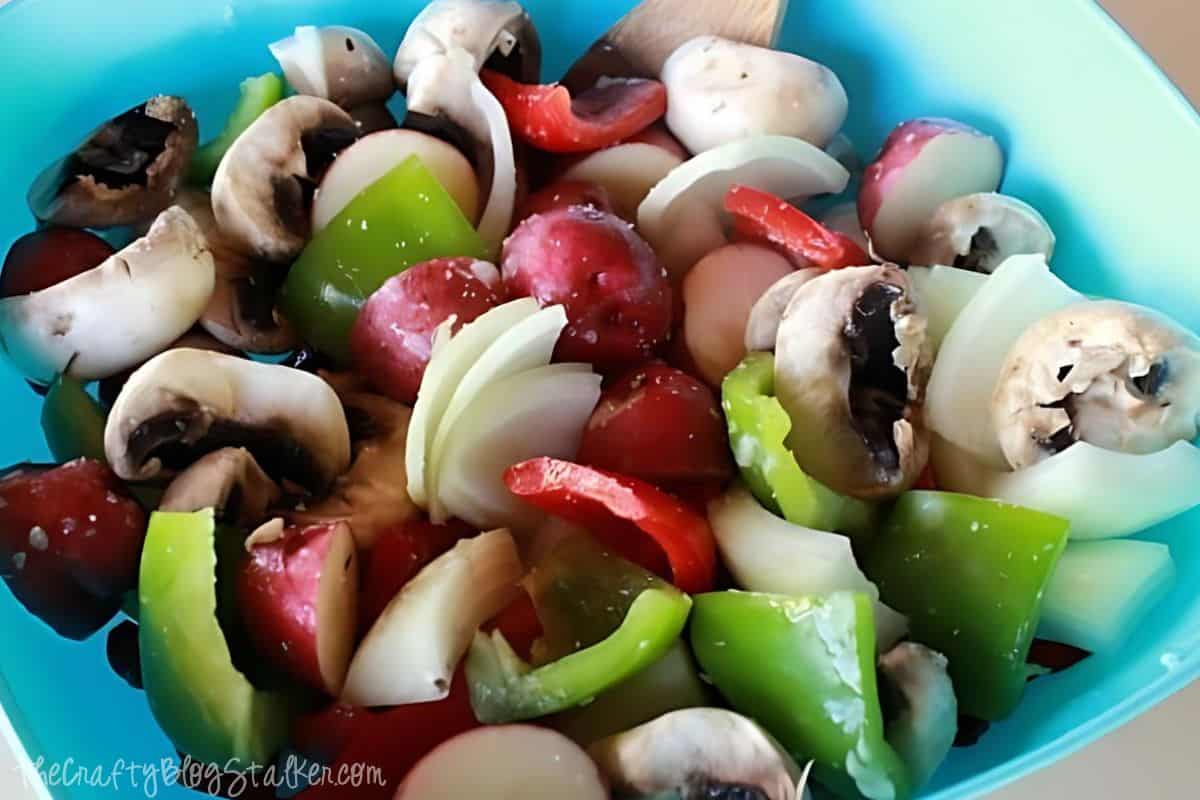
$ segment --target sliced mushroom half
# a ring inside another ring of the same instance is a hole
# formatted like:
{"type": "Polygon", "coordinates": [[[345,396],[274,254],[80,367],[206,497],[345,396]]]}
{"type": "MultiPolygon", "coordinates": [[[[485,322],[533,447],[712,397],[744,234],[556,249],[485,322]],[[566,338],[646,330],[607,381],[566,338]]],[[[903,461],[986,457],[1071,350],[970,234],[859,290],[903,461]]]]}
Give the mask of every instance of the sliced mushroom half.
{"type": "Polygon", "coordinates": [[[227,447],[243,447],[250,451],[267,474],[315,493],[325,490],[350,464],[350,439],[346,418],[336,392],[320,377],[284,366],[261,363],[209,351],[177,348],[156,356],[133,374],[110,411],[105,432],[105,454],[114,471],[125,480],[149,480],[181,471],[206,454],[227,447]]]}
{"type": "Polygon", "coordinates": [[[245,254],[270,262],[290,262],[300,253],[309,238],[312,197],[322,174],[339,152],[357,139],[358,129],[352,118],[334,103],[318,97],[299,95],[287,98],[266,110],[237,138],[220,163],[212,183],[212,202],[215,218],[230,243],[245,254]]]}
{"type": "Polygon", "coordinates": [[[916,479],[927,461],[929,440],[922,418],[922,405],[932,359],[926,333],[926,320],[916,309],[906,274],[893,265],[839,269],[809,280],[793,294],[778,328],[775,365],[776,394],[793,422],[789,443],[802,469],[833,489],[865,499],[890,497],[908,488],[916,479]]]}
{"type": "Polygon", "coordinates": [[[755,303],[751,309],[746,328],[744,342],[747,352],[766,351],[774,351],[776,344],[780,325],[785,311],[795,293],[806,283],[823,274],[822,269],[810,268],[793,272],[774,283],[755,303]]]}
{"type": "Polygon", "coordinates": [[[197,143],[198,129],[194,114],[183,98],[170,96],[158,96],[108,121],[92,133],[74,152],[45,170],[35,181],[27,198],[32,212],[40,221],[75,227],[105,227],[130,225],[149,220],[172,204],[197,143]]]}
{"type": "Polygon", "coordinates": [[[281,492],[278,486],[262,469],[249,451],[244,448],[223,448],[202,457],[172,480],[159,504],[159,511],[192,512],[213,507],[218,518],[245,527],[256,526],[264,520],[268,510],[279,500],[281,492]]]}
{"type": "Polygon", "coordinates": [[[620,797],[624,792],[641,797],[674,791],[683,800],[706,798],[758,798],[762,800],[795,800],[803,795],[805,773],[770,735],[752,721],[731,711],[713,708],[692,708],[669,713],[636,728],[601,740],[587,748],[620,797]]]}
{"type": "Polygon", "coordinates": [[[390,61],[372,37],[359,29],[343,26],[298,26],[292,35],[269,45],[269,49],[279,63],[289,84],[299,93],[329,100],[346,110],[369,104],[379,104],[387,101],[396,92],[390,61]]]}
{"type": "Polygon", "coordinates": [[[39,383],[49,383],[62,372],[84,380],[104,378],[141,363],[162,350],[196,323],[214,291],[214,259],[195,221],[182,208],[172,207],[160,215],[147,234],[90,270],[41,291],[0,300],[0,345],[25,376],[39,383]]]}
{"type": "Polygon", "coordinates": [[[353,441],[353,461],[349,470],[337,478],[328,495],[316,503],[288,514],[293,524],[313,524],[335,520],[347,522],[360,549],[369,549],[384,530],[415,515],[419,511],[408,496],[405,452],[411,409],[387,398],[357,390],[350,382],[342,382],[349,390],[341,395],[353,441]]]}
{"type": "Polygon", "coordinates": [[[917,643],[902,642],[880,657],[878,666],[881,686],[888,718],[886,728],[887,741],[897,752],[908,768],[914,789],[926,784],[951,751],[958,729],[958,705],[945,656],[917,643]]]}
{"type": "Polygon", "coordinates": [[[410,25],[398,49],[393,65],[394,78],[401,88],[411,95],[410,76],[420,63],[431,56],[443,55],[455,48],[469,53],[474,73],[486,66],[523,83],[538,83],[541,64],[540,41],[531,19],[519,3],[490,0],[434,0],[421,11],[410,25]]]}
{"type": "Polygon", "coordinates": [[[909,258],[913,265],[945,265],[989,274],[1012,255],[1043,255],[1049,261],[1055,248],[1055,235],[1042,215],[1030,205],[1015,198],[995,193],[978,193],[954,199],[943,204],[926,224],[909,258]]]}
{"type": "Polygon", "coordinates": [[[1031,466],[1080,441],[1123,453],[1146,454],[1161,451],[1180,441],[1193,441],[1200,430],[1200,338],[1176,323],[1144,307],[1116,301],[1090,301],[1066,307],[1034,324],[1016,341],[1004,364],[993,395],[992,416],[1004,455],[1014,470],[1031,466]]]}
{"type": "Polygon", "coordinates": [[[186,189],[179,194],[179,205],[191,214],[205,238],[214,261],[216,279],[213,294],[199,321],[204,330],[220,342],[234,349],[263,354],[275,354],[287,352],[299,345],[299,339],[294,330],[277,312],[276,304],[279,287],[284,276],[276,267],[246,254],[231,243],[217,223],[209,194],[198,190],[186,189]]]}

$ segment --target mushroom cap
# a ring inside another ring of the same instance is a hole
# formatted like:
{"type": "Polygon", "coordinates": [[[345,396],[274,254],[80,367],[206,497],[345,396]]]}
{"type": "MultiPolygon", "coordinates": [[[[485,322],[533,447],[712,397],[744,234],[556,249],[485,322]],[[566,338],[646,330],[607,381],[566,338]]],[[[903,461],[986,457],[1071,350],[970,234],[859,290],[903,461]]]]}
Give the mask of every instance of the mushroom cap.
{"type": "Polygon", "coordinates": [[[203,234],[213,258],[216,278],[213,293],[198,323],[215,339],[233,349],[262,354],[276,354],[290,351],[299,345],[299,337],[289,323],[278,314],[276,308],[277,294],[282,277],[274,265],[258,261],[231,244],[215,220],[210,194],[199,190],[185,189],[179,193],[178,205],[189,212],[203,234]]]}
{"type": "Polygon", "coordinates": [[[910,263],[920,265],[947,265],[989,274],[1010,256],[1041,254],[1048,260],[1052,257],[1057,239],[1042,215],[1030,205],[1018,199],[996,193],[977,193],[953,199],[940,206],[924,227],[909,257],[910,263]]]}
{"type": "Polygon", "coordinates": [[[357,138],[358,128],[349,114],[327,99],[298,94],[285,99],[267,109],[235,141],[219,164],[212,185],[213,214],[228,241],[243,253],[271,262],[289,262],[299,255],[309,236],[311,226],[309,208],[313,187],[335,153],[357,138]]]}
{"type": "Polygon", "coordinates": [[[958,705],[945,656],[917,643],[901,642],[879,658],[878,667],[882,685],[892,703],[894,716],[887,722],[887,739],[908,767],[914,787],[920,787],[928,781],[952,748],[958,727],[958,705]]]}
{"type": "Polygon", "coordinates": [[[147,233],[94,268],[48,288],[30,294],[0,299],[0,345],[23,374],[35,381],[48,384],[61,372],[83,380],[106,378],[141,363],[170,344],[195,324],[213,293],[215,275],[212,255],[195,221],[182,208],[172,207],[160,214],[147,233]]]}
{"type": "Polygon", "coordinates": [[[396,92],[389,59],[370,35],[358,29],[345,26],[298,26],[292,36],[270,44],[269,48],[281,66],[288,82],[297,93],[327,99],[347,110],[370,103],[383,103],[396,92]]]}
{"type": "Polygon", "coordinates": [[[177,472],[211,451],[230,446],[245,446],[269,475],[291,481],[313,492],[328,486],[350,463],[350,436],[342,406],[334,390],[318,376],[280,365],[267,364],[209,351],[181,348],[157,355],[134,373],[123,388],[108,417],[105,432],[105,454],[114,471],[125,480],[146,480],[177,472]]]}
{"type": "Polygon", "coordinates": [[[824,272],[816,267],[796,271],[780,279],[767,290],[752,307],[747,322],[744,340],[745,347],[748,352],[771,351],[775,349],[780,325],[785,311],[795,293],[804,285],[824,272]]]}
{"type": "Polygon", "coordinates": [[[1161,451],[1178,441],[1190,441],[1196,438],[1200,421],[1200,338],[1171,320],[1144,307],[1116,301],[1088,301],[1063,308],[1029,327],[1012,347],[1003,366],[992,397],[992,418],[1006,459],[1015,470],[1034,465],[1080,440],[1103,448],[1135,455],[1161,451]]]}
{"type": "Polygon", "coordinates": [[[665,62],[660,75],[671,96],[665,120],[672,133],[693,153],[701,153],[727,143],[758,135],[792,135],[823,149],[843,125],[848,111],[847,93],[835,73],[823,65],[792,53],[748,44],[716,36],[698,36],[679,46],[665,62]]]}
{"type": "Polygon", "coordinates": [[[295,511],[288,515],[292,524],[304,525],[339,520],[348,524],[360,549],[369,549],[384,530],[419,513],[407,492],[406,448],[411,409],[388,398],[359,390],[350,383],[341,396],[354,435],[353,461],[348,471],[338,477],[327,496],[302,511],[295,511]]]}
{"type": "Polygon", "coordinates": [[[926,320],[915,308],[907,275],[893,264],[835,270],[811,279],[794,293],[777,332],[775,365],[776,395],[793,422],[788,442],[803,470],[836,491],[867,499],[891,497],[905,490],[915,481],[927,461],[929,440],[921,415],[924,392],[932,360],[925,330],[926,320]]]}
{"type": "Polygon", "coordinates": [[[188,167],[198,139],[198,128],[194,113],[182,98],[171,96],[156,96],[110,120],[97,129],[71,154],[47,168],[34,182],[27,198],[34,216],[44,222],[74,227],[112,227],[148,221],[171,205],[188,167]]]}
{"type": "Polygon", "coordinates": [[[766,800],[797,800],[805,773],[774,739],[753,721],[731,711],[714,708],[690,708],[668,713],[640,726],[593,743],[587,750],[618,792],[629,792],[641,796],[679,789],[683,797],[724,797],[718,790],[725,785],[758,790],[766,800]]]}
{"type": "Polygon", "coordinates": [[[510,65],[513,78],[524,83],[535,83],[539,80],[541,55],[540,41],[532,21],[519,3],[490,0],[434,0],[421,11],[410,25],[399,47],[393,63],[395,82],[405,91],[412,72],[423,59],[461,48],[472,56],[475,72],[479,71],[492,56],[496,55],[507,60],[519,59],[510,65]]]}
{"type": "Polygon", "coordinates": [[[269,508],[279,500],[281,492],[277,484],[267,476],[249,451],[244,448],[224,448],[205,455],[173,479],[159,504],[160,511],[189,513],[207,508],[214,508],[219,519],[226,519],[243,527],[254,527],[263,521],[269,508]]]}

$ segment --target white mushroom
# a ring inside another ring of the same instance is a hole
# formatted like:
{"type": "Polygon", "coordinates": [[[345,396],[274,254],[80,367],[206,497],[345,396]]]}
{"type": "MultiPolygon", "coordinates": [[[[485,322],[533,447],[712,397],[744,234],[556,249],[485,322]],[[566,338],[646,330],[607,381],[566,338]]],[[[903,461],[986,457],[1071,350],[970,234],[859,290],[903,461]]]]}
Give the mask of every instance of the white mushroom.
{"type": "Polygon", "coordinates": [[[174,206],[158,216],[148,233],[94,268],[39,292],[0,299],[0,345],[24,375],[37,382],[50,383],[59,372],[85,380],[104,378],[134,366],[165,348],[195,324],[214,293],[214,260],[196,223],[184,210],[174,206]]]}
{"type": "Polygon", "coordinates": [[[890,497],[910,487],[926,464],[929,443],[922,417],[922,402],[932,360],[927,340],[925,319],[915,308],[906,274],[893,265],[839,269],[814,278],[796,290],[784,313],[777,335],[775,368],[776,394],[793,423],[788,443],[804,471],[839,492],[866,499],[890,497]]]}
{"type": "Polygon", "coordinates": [[[331,101],[298,94],[268,108],[237,138],[220,163],[212,183],[212,200],[215,217],[228,240],[244,253],[270,262],[289,262],[299,254],[309,238],[312,194],[323,171],[340,151],[357,139],[358,129],[351,117],[331,101]]]}
{"type": "Polygon", "coordinates": [[[902,642],[880,657],[878,667],[884,695],[891,702],[884,705],[892,712],[886,726],[887,741],[898,753],[909,771],[913,787],[918,788],[926,784],[950,752],[957,734],[958,722],[958,705],[945,656],[917,643],[902,642]]]}
{"type": "Polygon", "coordinates": [[[421,62],[432,56],[443,55],[455,49],[461,49],[470,55],[473,72],[477,73],[491,60],[504,60],[503,72],[524,83],[536,83],[539,77],[541,54],[538,36],[531,20],[519,3],[490,0],[434,0],[421,11],[410,25],[398,49],[393,65],[394,80],[411,95],[410,76],[421,62]]]}
{"type": "Polygon", "coordinates": [[[848,109],[848,97],[838,78],[829,68],[795,54],[737,42],[715,36],[702,36],[691,39],[675,50],[663,67],[661,76],[671,99],[665,120],[674,135],[694,154],[755,135],[792,135],[824,149],[844,123],[848,109]]]}
{"type": "Polygon", "coordinates": [[[282,68],[289,84],[299,93],[329,100],[348,111],[361,106],[384,103],[395,93],[390,62],[378,44],[366,33],[358,29],[344,26],[298,26],[292,35],[269,45],[270,50],[282,68]]]}
{"type": "Polygon", "coordinates": [[[1015,470],[1031,466],[1080,441],[1122,453],[1147,454],[1163,451],[1176,442],[1194,440],[1200,430],[1200,339],[1178,324],[1146,308],[1115,301],[1090,301],[1066,307],[1034,324],[1016,341],[1003,366],[992,398],[992,416],[1006,460],[1015,470]]]}
{"type": "Polygon", "coordinates": [[[1042,255],[1049,261],[1055,248],[1055,237],[1047,222],[1037,210],[1021,200],[996,193],[978,193],[951,200],[942,205],[924,227],[908,259],[914,265],[947,265],[989,274],[1012,255],[1042,255]]]}
{"type": "Polygon", "coordinates": [[[642,796],[674,791],[682,798],[756,797],[766,800],[796,800],[802,796],[806,774],[771,736],[754,722],[731,711],[714,708],[692,708],[671,712],[631,730],[600,740],[587,749],[617,792],[642,796]]]}
{"type": "Polygon", "coordinates": [[[243,446],[251,452],[266,473],[315,492],[325,488],[350,465],[350,437],[342,405],[333,389],[318,376],[280,365],[265,364],[218,353],[184,348],[167,351],[150,360],[130,377],[109,414],[105,432],[105,454],[114,471],[125,480],[147,480],[182,470],[202,455],[222,447],[243,446]]]}
{"type": "Polygon", "coordinates": [[[168,486],[159,504],[159,511],[182,512],[193,512],[213,507],[219,519],[230,521],[243,526],[255,526],[264,519],[269,508],[280,499],[281,492],[278,486],[262,469],[249,451],[244,448],[222,448],[201,458],[177,476],[168,486]]]}
{"type": "Polygon", "coordinates": [[[780,325],[785,311],[795,293],[805,284],[824,273],[819,268],[808,268],[790,273],[772,285],[758,300],[751,309],[745,332],[744,344],[747,352],[771,351],[775,349],[780,325]]]}

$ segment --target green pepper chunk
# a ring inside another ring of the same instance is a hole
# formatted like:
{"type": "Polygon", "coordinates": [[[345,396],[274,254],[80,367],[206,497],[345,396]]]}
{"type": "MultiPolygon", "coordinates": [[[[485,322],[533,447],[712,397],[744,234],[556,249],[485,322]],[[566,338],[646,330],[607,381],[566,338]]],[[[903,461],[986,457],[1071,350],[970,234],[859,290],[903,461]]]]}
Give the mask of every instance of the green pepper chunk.
{"type": "Polygon", "coordinates": [[[744,480],[760,503],[793,524],[815,529],[844,533],[861,542],[872,534],[875,520],[875,508],[866,502],[839,494],[806,474],[785,442],[793,424],[774,394],[774,356],[770,353],[752,353],[727,375],[722,385],[722,404],[727,421],[732,449],[744,480]]]}
{"type": "Polygon", "coordinates": [[[1070,524],[1062,518],[990,499],[943,492],[915,491],[901,495],[864,562],[865,572],[878,584],[883,601],[909,617],[912,638],[944,654],[949,660],[949,670],[962,712],[992,722],[1006,717],[1018,704],[1028,677],[1026,659],[1038,625],[1043,594],[1066,543],[1070,524]]]}
{"type": "Polygon", "coordinates": [[[487,259],[487,247],[444,188],[415,155],[400,164],[355,197],[324,229],[317,233],[289,271],[281,292],[281,305],[285,316],[312,346],[343,364],[349,363],[348,336],[362,303],[388,279],[413,265],[436,258],[459,256],[487,259]]]}
{"type": "Polygon", "coordinates": [[[178,750],[198,761],[241,770],[268,765],[287,738],[291,703],[284,695],[257,690],[234,666],[228,644],[217,619],[216,561],[217,532],[212,509],[193,513],[153,513],[150,521],[141,562],[139,588],[139,641],[143,683],[153,715],[178,750]]]}
{"type": "Polygon", "coordinates": [[[189,167],[188,181],[196,186],[207,187],[211,182],[220,162],[235,140],[264,112],[284,97],[284,80],[276,73],[267,73],[259,76],[248,78],[241,83],[239,99],[221,132],[212,140],[196,149],[189,167]]]}
{"type": "Polygon", "coordinates": [[[691,643],[702,668],[736,711],[758,720],[799,762],[814,760],[814,778],[841,797],[875,800],[902,800],[910,795],[908,772],[894,750],[887,744],[876,680],[874,623],[871,599],[863,593],[839,592],[823,596],[792,596],[729,591],[697,595],[691,623],[691,643]]]}
{"type": "Polygon", "coordinates": [[[87,393],[83,383],[66,375],[60,375],[51,386],[45,398],[41,416],[41,423],[47,444],[55,460],[61,463],[84,457],[105,463],[104,433],[106,414],[99,402],[87,393]]]}

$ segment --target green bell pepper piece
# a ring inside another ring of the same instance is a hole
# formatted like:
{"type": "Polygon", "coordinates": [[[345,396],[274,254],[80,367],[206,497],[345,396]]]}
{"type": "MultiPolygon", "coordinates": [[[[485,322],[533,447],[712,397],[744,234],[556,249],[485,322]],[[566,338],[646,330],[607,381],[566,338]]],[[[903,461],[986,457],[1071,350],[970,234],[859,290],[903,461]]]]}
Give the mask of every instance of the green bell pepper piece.
{"type": "Polygon", "coordinates": [[[193,155],[189,168],[188,179],[194,186],[207,187],[211,182],[220,162],[235,140],[266,110],[283,99],[285,86],[282,78],[273,72],[248,78],[240,84],[240,96],[234,109],[228,118],[221,132],[212,140],[197,149],[193,155]]]}
{"type": "Polygon", "coordinates": [[[1043,594],[1067,541],[1069,523],[1065,519],[994,500],[944,492],[916,491],[901,495],[864,562],[865,571],[877,584],[884,602],[908,616],[912,638],[945,655],[962,712],[991,722],[1006,717],[1018,704],[1028,677],[1026,658],[1037,629],[1043,594]]]}
{"type": "Polygon", "coordinates": [[[362,303],[388,279],[411,266],[434,258],[460,256],[487,259],[487,247],[443,187],[415,155],[406,160],[356,196],[324,229],[315,235],[289,272],[281,293],[282,312],[312,346],[343,364],[349,363],[348,336],[362,303]]]}
{"type": "Polygon", "coordinates": [[[858,541],[866,540],[873,532],[876,511],[870,504],[835,492],[809,476],[799,466],[794,455],[785,443],[792,426],[790,418],[774,395],[774,356],[770,353],[752,353],[727,375],[722,384],[722,404],[727,421],[731,446],[744,480],[755,496],[764,506],[794,524],[819,530],[845,533],[858,541]]]}
{"type": "Polygon", "coordinates": [[[691,599],[671,587],[644,589],[633,601],[620,627],[602,641],[533,670],[512,649],[498,630],[491,635],[477,633],[468,654],[466,671],[474,713],[481,722],[493,724],[541,717],[586,703],[602,692],[656,663],[664,656],[678,638],[686,622],[691,606],[691,599]]]}
{"type": "Polygon", "coordinates": [[[51,386],[45,398],[41,416],[41,423],[47,444],[55,460],[61,463],[83,457],[105,462],[104,434],[106,414],[99,402],[87,393],[83,383],[68,376],[60,375],[51,386]]]}
{"type": "Polygon", "coordinates": [[[813,759],[815,779],[842,797],[875,800],[902,800],[910,795],[909,779],[903,763],[886,741],[876,678],[875,659],[876,640],[871,599],[863,593],[839,592],[823,596],[791,596],[731,591],[697,595],[691,623],[691,643],[702,668],[735,710],[760,722],[800,763],[813,759]]]}
{"type": "Polygon", "coordinates": [[[229,646],[216,617],[217,530],[212,509],[193,513],[156,513],[152,514],[141,560],[139,588],[139,643],[144,686],[153,715],[179,751],[200,762],[244,769],[267,766],[287,739],[292,703],[282,695],[258,690],[234,667],[229,646]]]}

